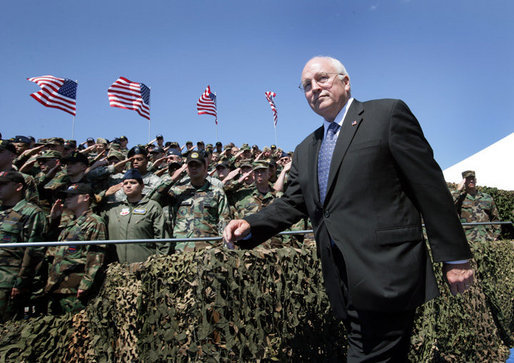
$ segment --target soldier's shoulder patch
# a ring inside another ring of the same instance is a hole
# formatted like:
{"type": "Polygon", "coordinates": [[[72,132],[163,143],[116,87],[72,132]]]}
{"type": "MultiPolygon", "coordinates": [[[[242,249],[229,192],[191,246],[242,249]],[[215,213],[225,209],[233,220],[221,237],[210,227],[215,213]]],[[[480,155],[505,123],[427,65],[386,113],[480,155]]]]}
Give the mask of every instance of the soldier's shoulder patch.
{"type": "Polygon", "coordinates": [[[132,213],[133,214],[138,215],[142,215],[146,214],[147,210],[144,208],[137,208],[139,209],[134,209],[132,213]]]}
{"type": "Polygon", "coordinates": [[[129,214],[130,213],[130,209],[128,208],[123,208],[120,213],[121,216],[124,216],[129,214]]]}

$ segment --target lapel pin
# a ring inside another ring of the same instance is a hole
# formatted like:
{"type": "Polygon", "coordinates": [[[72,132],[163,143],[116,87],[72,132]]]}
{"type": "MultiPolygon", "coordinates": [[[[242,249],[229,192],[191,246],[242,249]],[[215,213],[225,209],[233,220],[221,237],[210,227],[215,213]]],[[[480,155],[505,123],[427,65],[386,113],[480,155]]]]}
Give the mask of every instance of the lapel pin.
{"type": "Polygon", "coordinates": [[[355,120],[352,122],[352,126],[356,126],[357,125],[357,121],[355,120]]]}

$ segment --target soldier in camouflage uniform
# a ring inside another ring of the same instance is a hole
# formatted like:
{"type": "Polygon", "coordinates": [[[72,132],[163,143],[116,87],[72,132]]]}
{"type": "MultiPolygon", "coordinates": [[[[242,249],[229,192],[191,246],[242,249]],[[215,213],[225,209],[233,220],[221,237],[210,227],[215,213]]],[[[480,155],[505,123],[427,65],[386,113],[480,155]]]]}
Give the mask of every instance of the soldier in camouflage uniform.
{"type": "MultiPolygon", "coordinates": [[[[123,191],[126,195],[126,201],[112,204],[109,204],[104,216],[108,227],[109,239],[114,240],[149,239],[156,239],[169,238],[170,234],[165,227],[165,222],[161,206],[155,201],[143,194],[144,186],[141,174],[135,169],[130,169],[125,173],[123,181],[123,191]]],[[[171,251],[171,246],[167,243],[133,243],[131,244],[120,244],[116,245],[116,250],[119,262],[124,263],[130,263],[143,262],[151,255],[168,255],[171,251]]]]}
{"type": "MultiPolygon", "coordinates": [[[[16,149],[12,142],[5,140],[0,140],[0,171],[15,171],[13,166],[13,162],[16,157],[16,149]]],[[[27,201],[37,205],[39,202],[39,196],[35,180],[32,176],[24,173],[21,173],[25,181],[25,195],[24,197],[27,201]]]]}
{"type": "MultiPolygon", "coordinates": [[[[98,245],[75,245],[57,247],[53,261],[48,273],[48,281],[44,290],[48,296],[50,314],[61,314],[67,312],[76,312],[82,310],[89,299],[99,286],[104,268],[106,248],[104,244],[98,245]]],[[[82,183],[70,185],[65,192],[64,205],[60,199],[54,205],[51,212],[52,230],[60,231],[57,241],[89,241],[106,239],[106,227],[102,218],[92,212],[91,204],[94,199],[93,191],[90,185],[82,183]],[[63,207],[73,212],[74,219],[69,221],[63,228],[58,228],[63,207]]]]}
{"type": "MultiPolygon", "coordinates": [[[[255,213],[272,203],[275,199],[280,197],[283,194],[274,190],[269,182],[270,176],[269,164],[265,161],[257,161],[253,163],[254,184],[248,187],[239,189],[232,197],[233,203],[231,209],[235,219],[241,219],[247,216],[255,213]]],[[[296,238],[288,235],[282,236],[275,236],[258,247],[261,248],[279,248],[287,246],[291,246],[298,247],[298,242],[296,238]]]]}
{"type": "MultiPolygon", "coordinates": [[[[89,172],[88,176],[91,181],[95,183],[99,183],[108,178],[112,189],[110,189],[107,198],[107,203],[115,203],[124,202],[128,199],[122,189],[122,184],[123,175],[117,167],[113,165],[101,166],[89,172]]],[[[131,168],[137,169],[142,176],[144,185],[143,194],[148,195],[161,184],[161,178],[148,170],[148,156],[144,146],[139,145],[130,149],[128,153],[128,159],[126,161],[131,164],[131,168]]]]}
{"type": "MultiPolygon", "coordinates": [[[[46,227],[46,218],[41,209],[23,199],[23,190],[25,186],[24,178],[20,173],[13,171],[0,172],[0,200],[3,204],[0,208],[0,243],[30,242],[43,241],[43,237],[46,227]]],[[[29,305],[29,300],[35,265],[43,258],[44,248],[0,248],[0,323],[16,315],[20,315],[24,307],[29,305]]]]}
{"type": "MultiPolygon", "coordinates": [[[[172,214],[174,218],[174,222],[173,237],[178,238],[221,236],[225,224],[230,220],[230,214],[227,199],[223,189],[214,186],[207,179],[207,163],[203,154],[198,152],[192,151],[187,158],[187,171],[189,178],[188,182],[175,184],[169,189],[169,195],[171,198],[172,214]]],[[[195,243],[177,243],[175,249],[184,251],[202,248],[211,245],[221,245],[221,242],[199,242],[195,243]]]]}
{"type": "MultiPolygon", "coordinates": [[[[462,222],[491,222],[500,220],[498,211],[492,196],[486,193],[477,190],[475,172],[471,170],[467,170],[462,173],[463,179],[458,186],[457,190],[452,193],[458,213],[462,222]]],[[[501,229],[499,225],[464,226],[464,230],[469,241],[485,240],[492,241],[497,239],[500,233],[501,229]]]]}

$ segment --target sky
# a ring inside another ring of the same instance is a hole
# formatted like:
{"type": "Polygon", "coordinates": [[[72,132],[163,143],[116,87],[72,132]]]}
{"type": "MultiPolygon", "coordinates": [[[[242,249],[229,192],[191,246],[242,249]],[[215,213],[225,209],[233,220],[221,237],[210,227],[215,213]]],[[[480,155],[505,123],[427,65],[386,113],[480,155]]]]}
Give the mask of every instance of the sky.
{"type": "Polygon", "coordinates": [[[418,119],[440,165],[444,169],[514,132],[514,2],[510,0],[325,0],[243,1],[226,0],[98,1],[39,1],[17,0],[3,3],[0,19],[0,68],[4,85],[0,90],[0,131],[4,138],[22,135],[44,138],[55,136],[83,141],[88,137],[113,139],[124,134],[129,140],[129,147],[163,134],[166,141],[194,141],[257,144],[261,147],[276,143],[287,152],[323,123],[321,117],[312,112],[298,86],[303,65],[314,55],[328,55],[341,60],[350,75],[353,97],[361,101],[380,98],[400,98],[406,102],[418,119]],[[44,107],[29,96],[40,88],[26,78],[47,75],[78,80],[76,117],[56,109],[44,107]],[[120,75],[151,88],[151,122],[135,112],[108,106],[107,89],[120,75]],[[218,127],[211,116],[197,114],[196,102],[208,84],[217,95],[218,127]],[[265,90],[277,92],[278,125],[274,128],[272,111],[264,95],[265,90]]]}

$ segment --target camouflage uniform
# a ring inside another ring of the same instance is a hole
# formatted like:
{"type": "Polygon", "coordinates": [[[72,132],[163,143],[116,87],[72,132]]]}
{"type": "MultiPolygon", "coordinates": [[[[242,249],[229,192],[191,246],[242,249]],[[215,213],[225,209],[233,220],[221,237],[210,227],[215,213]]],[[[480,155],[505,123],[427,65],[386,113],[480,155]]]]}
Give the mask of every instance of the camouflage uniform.
{"type": "MultiPolygon", "coordinates": [[[[223,226],[230,220],[230,213],[227,198],[224,192],[221,188],[214,187],[207,179],[205,183],[201,188],[196,188],[189,183],[181,185],[174,186],[170,188],[169,194],[172,199],[172,213],[174,220],[173,237],[178,238],[221,236],[223,226]]],[[[205,247],[211,245],[220,245],[221,242],[198,242],[196,243],[177,243],[176,249],[181,250],[185,250],[205,247]]]]}
{"type": "MultiPolygon", "coordinates": [[[[48,282],[45,289],[50,301],[49,307],[51,312],[56,314],[70,311],[75,312],[84,308],[85,300],[81,297],[80,299],[76,297],[78,290],[83,290],[87,292],[85,297],[90,297],[92,291],[98,283],[98,277],[104,265],[106,245],[79,245],[75,246],[58,246],[48,274],[48,282]]],[[[101,217],[95,214],[90,209],[85,213],[76,219],[69,222],[59,234],[58,241],[83,241],[106,240],[106,227],[101,217]]]]}
{"type": "MultiPolygon", "coordinates": [[[[0,321],[5,320],[17,312],[11,310],[8,306],[11,290],[14,287],[30,290],[35,266],[42,259],[44,252],[44,247],[32,248],[4,248],[0,249],[0,321]]],[[[38,207],[24,200],[20,200],[13,208],[0,208],[0,243],[29,242],[43,241],[43,237],[46,227],[46,219],[42,210],[38,207]]],[[[28,296],[24,296],[16,304],[17,307],[22,308],[28,303],[28,296]]]]}
{"type": "MultiPolygon", "coordinates": [[[[114,240],[149,239],[156,239],[169,238],[169,234],[165,227],[165,222],[161,207],[158,203],[144,196],[138,203],[123,202],[110,205],[109,209],[105,212],[105,217],[108,227],[109,239],[114,240]]],[[[120,263],[126,263],[143,262],[151,255],[169,255],[171,248],[170,243],[133,243],[131,244],[116,244],[116,250],[120,263]]]]}
{"type": "MultiPolygon", "coordinates": [[[[461,222],[485,222],[500,221],[498,210],[491,195],[478,191],[473,195],[464,191],[455,191],[452,193],[461,222]]],[[[502,228],[498,225],[482,225],[480,226],[464,226],[464,230],[469,241],[485,240],[492,241],[498,238],[502,228]]]]}

